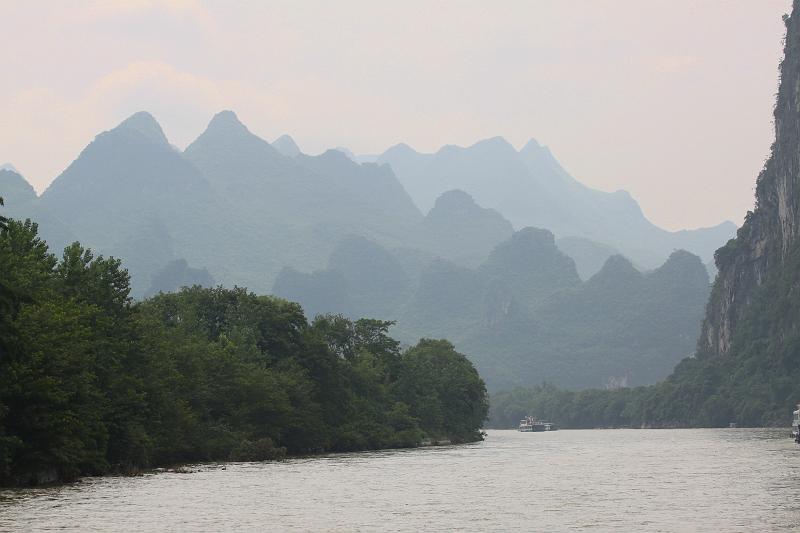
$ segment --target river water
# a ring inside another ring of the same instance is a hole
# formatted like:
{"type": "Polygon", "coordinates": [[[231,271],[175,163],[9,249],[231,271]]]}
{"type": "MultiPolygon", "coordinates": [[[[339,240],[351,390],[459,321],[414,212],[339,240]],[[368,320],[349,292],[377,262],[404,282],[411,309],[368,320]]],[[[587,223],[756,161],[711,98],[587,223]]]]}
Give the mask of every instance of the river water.
{"type": "Polygon", "coordinates": [[[489,431],[486,441],[470,445],[323,456],[272,463],[235,463],[192,466],[189,473],[154,473],[136,477],[87,478],[77,484],[37,489],[0,491],[0,530],[161,531],[455,531],[558,531],[574,529],[606,531],[774,531],[800,527],[800,449],[788,436],[788,429],[727,429],[723,430],[598,430],[521,433],[514,431],[489,431]]]}

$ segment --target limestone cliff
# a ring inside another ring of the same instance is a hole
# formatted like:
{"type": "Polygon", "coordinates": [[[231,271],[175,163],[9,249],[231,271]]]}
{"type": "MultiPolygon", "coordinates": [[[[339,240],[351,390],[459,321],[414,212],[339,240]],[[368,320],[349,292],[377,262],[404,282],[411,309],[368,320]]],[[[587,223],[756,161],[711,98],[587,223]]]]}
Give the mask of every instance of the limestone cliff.
{"type": "MultiPolygon", "coordinates": [[[[798,245],[798,228],[800,224],[800,205],[798,199],[800,192],[800,0],[794,0],[792,14],[784,18],[786,29],[784,56],[780,69],[780,82],[774,114],[775,138],[771,154],[757,180],[755,206],[753,211],[748,213],[744,224],[738,231],[737,236],[716,252],[715,259],[719,271],[708,306],[698,349],[699,356],[723,355],[729,352],[736,327],[752,300],[758,288],[771,276],[782,275],[787,258],[798,245]]],[[[794,282],[800,282],[800,272],[792,272],[794,282]]]]}

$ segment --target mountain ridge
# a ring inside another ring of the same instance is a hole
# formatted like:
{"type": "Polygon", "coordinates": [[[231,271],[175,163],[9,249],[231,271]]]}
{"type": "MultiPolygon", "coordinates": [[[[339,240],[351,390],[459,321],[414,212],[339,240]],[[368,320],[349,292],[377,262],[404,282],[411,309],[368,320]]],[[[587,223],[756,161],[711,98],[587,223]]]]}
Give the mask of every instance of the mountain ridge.
{"type": "Polygon", "coordinates": [[[297,144],[291,136],[287,134],[283,134],[272,142],[271,145],[282,154],[288,157],[294,157],[302,152],[297,144]]]}
{"type": "Polygon", "coordinates": [[[560,237],[581,237],[613,247],[647,268],[655,268],[675,249],[687,249],[709,261],[715,249],[733,235],[736,226],[728,220],[712,227],[671,232],[658,227],[647,219],[638,204],[627,191],[604,192],[585,186],[565,171],[548,148],[531,139],[518,152],[503,137],[491,137],[465,147],[446,145],[432,153],[421,153],[404,143],[392,146],[378,158],[378,162],[390,164],[421,210],[427,210],[436,196],[446,190],[458,188],[466,191],[482,206],[495,209],[512,222],[515,228],[527,226],[546,227],[560,237]],[[505,194],[497,194],[497,189],[505,190],[505,194]]]}
{"type": "MultiPolygon", "coordinates": [[[[424,216],[388,163],[357,163],[340,150],[332,149],[315,156],[299,153],[291,158],[249,130],[231,110],[213,115],[204,131],[181,152],[172,147],[157,120],[147,112],[138,112],[95,138],[37,200],[30,202],[29,209],[53,218],[42,225],[65,229],[54,245],[73,235],[100,253],[120,255],[130,268],[137,298],[151,285],[151,277],[174,261],[185,260],[193,269],[205,270],[220,283],[268,290],[285,267],[308,273],[324,269],[331,254],[346,236],[354,235],[373,241],[396,254],[403,249],[401,263],[418,274],[435,255],[473,270],[486,262],[495,247],[515,234],[513,225],[502,212],[479,201],[461,186],[443,191],[424,216]]],[[[439,151],[440,163],[451,169],[469,161],[467,176],[452,174],[453,183],[479,183],[483,172],[508,173],[520,188],[502,192],[506,178],[498,182],[496,198],[507,202],[521,191],[541,190],[544,195],[536,204],[552,211],[558,191],[587,190],[562,169],[548,149],[531,139],[519,152],[502,137],[491,137],[469,147],[445,146],[439,151]],[[554,174],[547,179],[531,179],[530,169],[542,168],[554,174]]],[[[611,254],[622,253],[637,265],[643,264],[633,253],[585,238],[558,241],[574,245],[579,276],[588,280],[611,254]]],[[[613,201],[639,209],[626,193],[602,194],[613,201]]],[[[498,282],[490,298],[497,302],[505,301],[503,284],[498,282]]],[[[413,148],[400,143],[389,151],[415,155],[413,148]]],[[[416,154],[425,165],[432,156],[416,154]]],[[[574,263],[567,270],[578,281],[574,263]]],[[[549,243],[555,254],[559,247],[549,243]]]]}

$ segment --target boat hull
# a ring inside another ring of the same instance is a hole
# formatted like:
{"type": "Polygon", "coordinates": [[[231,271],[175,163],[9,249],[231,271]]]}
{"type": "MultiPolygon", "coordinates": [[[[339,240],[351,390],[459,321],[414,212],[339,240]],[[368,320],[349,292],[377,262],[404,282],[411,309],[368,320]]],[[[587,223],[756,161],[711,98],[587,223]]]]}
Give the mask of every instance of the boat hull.
{"type": "Polygon", "coordinates": [[[545,423],[540,424],[536,423],[532,425],[528,425],[520,426],[516,429],[520,432],[544,432],[555,431],[558,429],[555,424],[545,423]]]}

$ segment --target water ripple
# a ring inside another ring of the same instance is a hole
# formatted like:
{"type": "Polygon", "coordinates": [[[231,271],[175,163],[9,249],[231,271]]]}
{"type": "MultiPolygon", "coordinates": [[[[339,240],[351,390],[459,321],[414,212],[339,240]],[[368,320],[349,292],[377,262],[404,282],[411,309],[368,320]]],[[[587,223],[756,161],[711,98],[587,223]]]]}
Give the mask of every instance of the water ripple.
{"type": "Polygon", "coordinates": [[[189,474],[163,472],[134,477],[87,478],[80,483],[59,487],[0,491],[0,531],[218,531],[223,530],[262,531],[492,531],[571,530],[614,531],[779,531],[800,524],[800,508],[795,487],[800,468],[800,450],[787,436],[788,430],[719,430],[599,430],[527,434],[510,431],[490,431],[486,442],[474,445],[375,452],[292,459],[281,462],[192,465],[189,474]]]}

